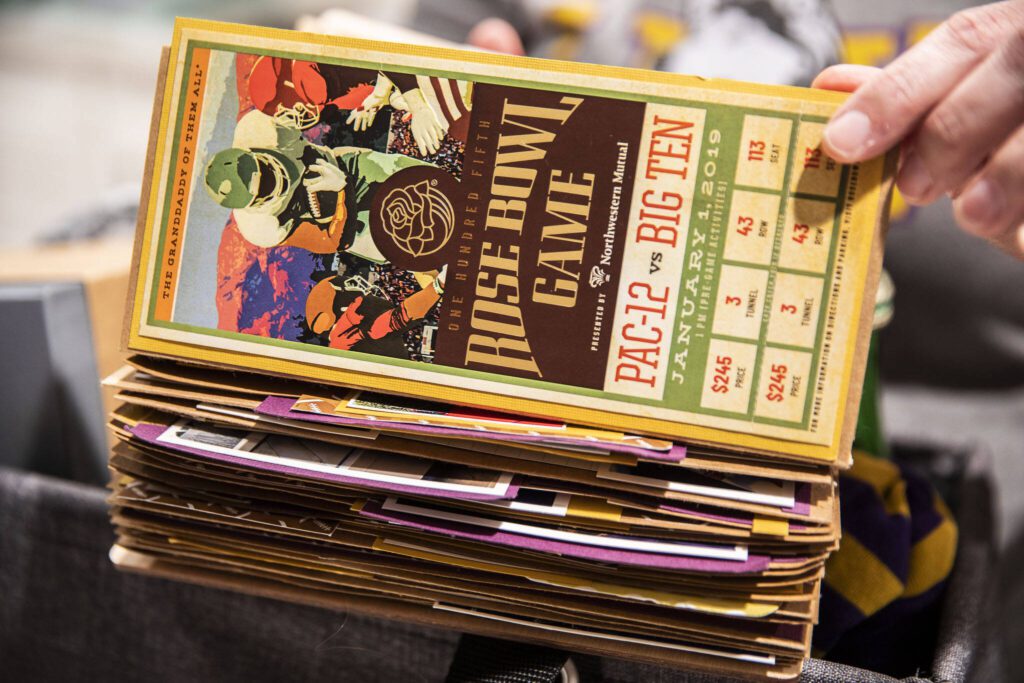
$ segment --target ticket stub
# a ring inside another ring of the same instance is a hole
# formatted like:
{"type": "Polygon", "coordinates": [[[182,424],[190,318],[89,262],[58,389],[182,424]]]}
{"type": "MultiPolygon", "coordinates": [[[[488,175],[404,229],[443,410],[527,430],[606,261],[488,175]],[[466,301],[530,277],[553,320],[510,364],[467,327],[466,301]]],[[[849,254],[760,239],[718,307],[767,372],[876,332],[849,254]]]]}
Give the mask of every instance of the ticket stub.
{"type": "Polygon", "coordinates": [[[138,351],[767,453],[842,462],[854,421],[880,251],[892,156],[846,167],[829,158],[819,147],[825,123],[842,98],[835,93],[690,78],[676,75],[340,38],[180,19],[175,30],[153,138],[137,250],[138,272],[130,316],[128,347],[138,351]]]}

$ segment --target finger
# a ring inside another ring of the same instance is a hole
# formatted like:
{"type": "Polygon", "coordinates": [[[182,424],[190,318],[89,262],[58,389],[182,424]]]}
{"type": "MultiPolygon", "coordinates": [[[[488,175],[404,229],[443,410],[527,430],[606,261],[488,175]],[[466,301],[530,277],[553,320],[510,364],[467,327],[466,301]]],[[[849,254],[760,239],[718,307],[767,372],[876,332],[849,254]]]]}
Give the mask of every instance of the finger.
{"type": "Polygon", "coordinates": [[[811,87],[821,89],[845,92],[853,92],[882,70],[876,67],[850,64],[838,64],[824,69],[812,82],[811,87]]]}
{"type": "Polygon", "coordinates": [[[1024,12],[1008,6],[1015,3],[1003,3],[963,11],[955,15],[859,88],[839,110],[825,129],[823,141],[826,152],[840,162],[849,163],[863,160],[877,155],[892,147],[909,133],[931,108],[955,86],[991,49],[992,44],[1006,32],[1006,13],[1024,12]]]}
{"type": "Polygon", "coordinates": [[[415,129],[413,136],[420,154],[422,156],[426,156],[428,152],[425,142],[424,136],[422,134],[418,135],[416,134],[415,129]]]}
{"type": "Polygon", "coordinates": [[[508,22],[499,18],[490,18],[482,21],[473,28],[468,35],[466,41],[469,45],[491,51],[523,56],[525,53],[522,41],[517,30],[508,22]]]}
{"type": "Polygon", "coordinates": [[[346,125],[350,125],[357,120],[358,110],[354,109],[350,111],[350,112],[346,120],[346,125]]]}
{"type": "Polygon", "coordinates": [[[994,154],[954,202],[954,212],[959,224],[969,232],[1003,243],[1014,238],[1016,232],[1024,222],[1024,174],[1024,126],[1020,126],[994,154]]]}
{"type": "Polygon", "coordinates": [[[928,114],[915,133],[913,147],[896,181],[904,196],[915,203],[929,203],[943,194],[960,188],[979,166],[1024,120],[1024,32],[1009,37],[1002,45],[928,114]]]}

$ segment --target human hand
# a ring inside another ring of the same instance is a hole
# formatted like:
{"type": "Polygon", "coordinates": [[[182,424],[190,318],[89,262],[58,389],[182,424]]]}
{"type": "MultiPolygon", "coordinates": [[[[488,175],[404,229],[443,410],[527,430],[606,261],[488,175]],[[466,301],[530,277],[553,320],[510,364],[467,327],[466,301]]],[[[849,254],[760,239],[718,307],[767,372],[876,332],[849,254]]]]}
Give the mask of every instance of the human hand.
{"type": "Polygon", "coordinates": [[[380,108],[372,108],[368,109],[363,106],[358,107],[358,108],[351,110],[346,120],[346,124],[352,126],[354,131],[359,132],[367,130],[371,127],[380,108]]]}
{"type": "Polygon", "coordinates": [[[516,29],[508,22],[500,18],[492,17],[483,20],[476,24],[467,35],[466,43],[475,47],[495,52],[523,56],[525,52],[521,37],[516,29]]]}
{"type": "Polygon", "coordinates": [[[884,69],[843,64],[826,69],[814,80],[813,87],[853,92],[825,129],[823,147],[837,162],[852,163],[873,157],[902,142],[903,156],[896,183],[904,197],[912,204],[928,204],[944,194],[952,195],[955,218],[965,231],[990,239],[1024,259],[1024,9],[1024,0],[1014,0],[969,9],[955,15],[884,69]]]}
{"type": "Polygon", "coordinates": [[[418,88],[404,93],[404,97],[408,105],[411,116],[410,128],[421,155],[435,154],[438,150],[445,133],[444,128],[418,88]]]}
{"type": "Polygon", "coordinates": [[[352,110],[346,120],[346,125],[351,125],[356,132],[368,130],[373,123],[380,108],[387,104],[393,87],[392,81],[382,74],[379,74],[373,90],[364,99],[360,106],[352,110]]]}
{"type": "Polygon", "coordinates": [[[360,326],[365,316],[358,310],[363,301],[363,297],[359,296],[351,302],[337,319],[328,336],[329,347],[337,349],[348,350],[365,338],[360,326]]]}
{"type": "Polygon", "coordinates": [[[309,166],[309,170],[314,174],[304,179],[303,183],[310,192],[340,192],[347,185],[347,179],[343,171],[338,167],[323,160],[318,160],[309,166]]]}

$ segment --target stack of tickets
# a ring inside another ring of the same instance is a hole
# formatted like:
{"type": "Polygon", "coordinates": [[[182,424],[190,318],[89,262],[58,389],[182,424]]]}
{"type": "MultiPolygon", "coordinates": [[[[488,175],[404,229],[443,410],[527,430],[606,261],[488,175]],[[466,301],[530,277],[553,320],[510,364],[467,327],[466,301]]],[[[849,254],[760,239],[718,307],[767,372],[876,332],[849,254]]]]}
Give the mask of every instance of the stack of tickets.
{"type": "Polygon", "coordinates": [[[819,148],[822,125],[842,100],[838,95],[656,74],[180,20],[161,72],[125,333],[130,363],[105,380],[122,404],[110,415],[114,562],[123,569],[572,650],[751,678],[795,678],[807,656],[825,562],[841,536],[835,474],[848,464],[878,274],[891,156],[845,168],[819,148]]]}

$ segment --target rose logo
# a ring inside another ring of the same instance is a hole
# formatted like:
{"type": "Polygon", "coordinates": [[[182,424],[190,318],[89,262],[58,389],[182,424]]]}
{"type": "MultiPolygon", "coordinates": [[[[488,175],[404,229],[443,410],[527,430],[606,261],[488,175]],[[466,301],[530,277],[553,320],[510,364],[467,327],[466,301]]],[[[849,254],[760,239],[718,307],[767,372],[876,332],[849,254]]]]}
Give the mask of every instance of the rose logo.
{"type": "Polygon", "coordinates": [[[425,179],[414,184],[393,188],[384,198],[380,206],[380,218],[383,229],[400,249],[413,258],[433,254],[445,246],[452,235],[456,214],[448,197],[429,180],[425,179]]]}
{"type": "Polygon", "coordinates": [[[445,171],[433,165],[423,164],[405,168],[387,178],[375,191],[369,213],[369,225],[374,244],[385,258],[396,268],[418,272],[442,269],[451,257],[457,241],[453,238],[457,209],[461,211],[464,201],[463,190],[458,181],[445,171]]]}
{"type": "Polygon", "coordinates": [[[385,201],[382,210],[385,214],[384,222],[392,236],[403,235],[403,242],[408,240],[407,236],[412,233],[412,227],[417,214],[421,211],[414,203],[413,199],[403,187],[402,189],[393,190],[385,201]]]}

